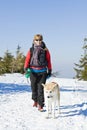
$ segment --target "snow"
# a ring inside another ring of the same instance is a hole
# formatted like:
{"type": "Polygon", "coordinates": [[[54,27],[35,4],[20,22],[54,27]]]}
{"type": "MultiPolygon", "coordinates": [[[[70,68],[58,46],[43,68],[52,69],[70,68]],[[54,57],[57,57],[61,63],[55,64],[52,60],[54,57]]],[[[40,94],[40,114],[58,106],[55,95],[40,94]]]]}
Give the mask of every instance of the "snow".
{"type": "MultiPolygon", "coordinates": [[[[33,102],[31,98],[31,92],[30,81],[28,82],[24,75],[16,73],[14,74],[7,74],[0,76],[0,130],[87,130],[87,81],[79,81],[75,79],[71,79],[59,78],[52,77],[48,79],[47,78],[47,82],[53,81],[58,83],[60,87],[60,92],[61,96],[60,101],[60,106],[61,114],[58,115],[56,119],[51,118],[47,119],[46,120],[45,115],[46,111],[42,112],[39,112],[37,108],[32,107],[33,102]]],[[[44,109],[45,110],[46,110],[45,106],[44,109]]]]}

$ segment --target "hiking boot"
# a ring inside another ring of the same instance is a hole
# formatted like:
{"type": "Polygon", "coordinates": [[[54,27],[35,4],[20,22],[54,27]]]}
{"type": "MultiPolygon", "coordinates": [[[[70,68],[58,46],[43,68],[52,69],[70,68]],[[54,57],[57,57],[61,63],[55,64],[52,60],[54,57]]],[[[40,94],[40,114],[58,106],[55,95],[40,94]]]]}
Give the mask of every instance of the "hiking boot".
{"type": "Polygon", "coordinates": [[[38,103],[36,102],[34,102],[33,107],[37,107],[38,103]]]}
{"type": "Polygon", "coordinates": [[[38,106],[38,110],[41,112],[43,112],[43,107],[39,105],[38,106]]]}

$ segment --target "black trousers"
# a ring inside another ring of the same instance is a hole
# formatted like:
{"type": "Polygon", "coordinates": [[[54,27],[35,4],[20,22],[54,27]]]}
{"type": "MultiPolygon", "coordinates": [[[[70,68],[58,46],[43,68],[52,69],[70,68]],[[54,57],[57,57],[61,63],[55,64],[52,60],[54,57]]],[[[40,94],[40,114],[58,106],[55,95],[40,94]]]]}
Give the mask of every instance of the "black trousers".
{"type": "Polygon", "coordinates": [[[35,102],[39,102],[38,103],[42,108],[44,105],[44,92],[42,84],[43,82],[45,85],[47,74],[47,72],[35,73],[31,72],[30,77],[31,84],[32,94],[32,98],[35,102]]]}

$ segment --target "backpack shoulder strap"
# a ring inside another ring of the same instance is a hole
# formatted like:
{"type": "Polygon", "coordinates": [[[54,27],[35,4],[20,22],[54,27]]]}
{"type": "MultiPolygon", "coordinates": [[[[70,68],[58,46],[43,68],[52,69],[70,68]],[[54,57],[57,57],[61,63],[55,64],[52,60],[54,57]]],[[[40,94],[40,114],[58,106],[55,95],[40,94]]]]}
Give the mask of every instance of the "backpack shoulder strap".
{"type": "Polygon", "coordinates": [[[32,57],[33,52],[34,48],[33,45],[30,49],[31,57],[32,57]]]}
{"type": "Polygon", "coordinates": [[[33,52],[33,48],[31,46],[30,51],[31,54],[33,52]]]}

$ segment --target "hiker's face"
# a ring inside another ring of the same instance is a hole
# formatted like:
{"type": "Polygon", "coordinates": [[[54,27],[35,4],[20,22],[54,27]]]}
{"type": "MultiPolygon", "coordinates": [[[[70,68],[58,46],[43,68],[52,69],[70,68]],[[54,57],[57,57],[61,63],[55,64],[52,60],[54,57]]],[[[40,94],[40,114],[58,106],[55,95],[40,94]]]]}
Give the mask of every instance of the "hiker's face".
{"type": "Polygon", "coordinates": [[[42,41],[43,40],[37,39],[35,39],[34,42],[35,44],[40,45],[42,41]]]}

